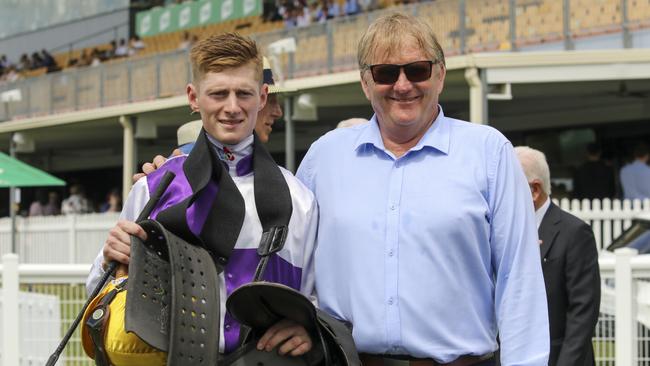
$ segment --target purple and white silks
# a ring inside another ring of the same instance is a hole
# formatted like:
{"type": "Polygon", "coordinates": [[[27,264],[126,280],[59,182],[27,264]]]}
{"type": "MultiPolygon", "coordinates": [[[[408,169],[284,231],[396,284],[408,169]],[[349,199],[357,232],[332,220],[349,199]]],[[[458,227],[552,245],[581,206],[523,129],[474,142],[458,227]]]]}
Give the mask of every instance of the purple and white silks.
{"type": "MultiPolygon", "coordinates": [[[[232,178],[245,201],[246,211],[241,231],[229,261],[219,279],[221,291],[221,334],[219,348],[222,353],[232,351],[237,344],[239,337],[239,324],[226,313],[225,304],[226,299],[236,288],[251,281],[259,260],[256,250],[261,239],[262,229],[256,210],[253,189],[252,158],[252,138],[237,145],[228,147],[235,159],[224,161],[232,178]]],[[[271,256],[263,280],[285,284],[301,292],[307,296],[311,296],[314,288],[313,269],[313,255],[317,221],[317,206],[312,193],[289,172],[282,169],[292,196],[293,211],[289,225],[289,234],[283,250],[271,256]]],[[[159,183],[165,171],[170,170],[177,174],[150,217],[154,220],[159,212],[181,201],[193,193],[183,171],[183,164],[187,156],[180,156],[169,160],[163,167],[136,183],[130,193],[121,215],[121,219],[134,220],[149,199],[149,195],[159,183]]],[[[195,234],[201,233],[209,211],[218,191],[218,185],[211,181],[198,198],[187,210],[187,221],[191,231],[195,234]]],[[[87,288],[92,289],[102,273],[101,266],[103,259],[101,250],[94,264],[87,282],[87,288]]],[[[217,148],[222,147],[213,141],[217,148]]]]}

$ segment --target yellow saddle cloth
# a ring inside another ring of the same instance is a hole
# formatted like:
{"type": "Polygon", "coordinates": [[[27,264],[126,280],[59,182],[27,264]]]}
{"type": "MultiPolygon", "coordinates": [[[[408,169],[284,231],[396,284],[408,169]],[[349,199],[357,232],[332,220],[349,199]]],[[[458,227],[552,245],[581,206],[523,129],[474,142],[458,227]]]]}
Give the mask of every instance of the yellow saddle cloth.
{"type": "MultiPolygon", "coordinates": [[[[127,333],[125,330],[125,318],[126,290],[119,291],[109,306],[108,318],[106,321],[104,344],[108,358],[112,366],[162,366],[166,365],[167,353],[158,350],[150,346],[133,333],[127,333]]],[[[122,277],[108,283],[96,298],[93,299],[90,305],[85,312],[83,318],[81,331],[82,343],[84,350],[89,357],[95,358],[93,343],[88,327],[86,325],[87,320],[101,300],[105,296],[127,277],[122,277]]]]}

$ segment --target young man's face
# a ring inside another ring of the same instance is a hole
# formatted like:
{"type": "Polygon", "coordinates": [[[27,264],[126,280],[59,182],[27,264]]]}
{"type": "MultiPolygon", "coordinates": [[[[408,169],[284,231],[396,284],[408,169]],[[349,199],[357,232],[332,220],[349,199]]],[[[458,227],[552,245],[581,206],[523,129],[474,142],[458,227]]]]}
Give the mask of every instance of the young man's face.
{"type": "Polygon", "coordinates": [[[197,85],[189,84],[187,88],[188,98],[192,109],[200,112],[204,127],[208,134],[224,144],[236,144],[251,135],[255,125],[258,112],[264,107],[267,99],[267,87],[264,83],[261,87],[254,63],[250,63],[240,67],[227,69],[220,72],[209,72],[203,76],[197,85]]]}

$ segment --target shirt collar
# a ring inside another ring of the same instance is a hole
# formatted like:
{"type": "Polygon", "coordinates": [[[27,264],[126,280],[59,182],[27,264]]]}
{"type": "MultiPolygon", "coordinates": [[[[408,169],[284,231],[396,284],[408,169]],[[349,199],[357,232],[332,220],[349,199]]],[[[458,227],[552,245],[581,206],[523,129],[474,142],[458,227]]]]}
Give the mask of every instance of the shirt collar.
{"type": "Polygon", "coordinates": [[[217,156],[224,164],[231,176],[244,176],[250,174],[253,168],[252,162],[253,152],[253,144],[254,138],[252,134],[237,144],[231,145],[221,143],[213,137],[206,133],[206,135],[211,145],[213,146],[217,156]]]}
{"type": "Polygon", "coordinates": [[[538,230],[544,217],[550,205],[551,200],[549,196],[540,208],[535,211],[535,216],[538,230]]]}
{"type": "MultiPolygon", "coordinates": [[[[442,107],[438,104],[439,112],[437,117],[429,128],[415,146],[410,149],[410,151],[416,151],[428,146],[448,155],[450,142],[450,129],[448,121],[444,114],[442,107]]],[[[366,128],[364,128],[359,136],[355,145],[356,150],[366,145],[372,145],[379,149],[386,151],[381,135],[377,119],[376,113],[371,119],[366,128]]]]}

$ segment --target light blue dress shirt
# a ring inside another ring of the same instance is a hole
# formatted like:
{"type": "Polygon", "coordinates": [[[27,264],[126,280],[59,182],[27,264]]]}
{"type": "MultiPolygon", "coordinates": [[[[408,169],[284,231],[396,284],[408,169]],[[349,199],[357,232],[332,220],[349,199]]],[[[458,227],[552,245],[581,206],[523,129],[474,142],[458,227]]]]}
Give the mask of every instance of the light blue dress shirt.
{"type": "Polygon", "coordinates": [[[495,129],[445,117],[440,107],[439,116],[416,146],[398,159],[384,147],[375,115],[368,124],[331,131],[312,144],[296,175],[315,193],[320,210],[315,266],[316,288],[320,307],[337,317],[352,323],[354,339],[360,352],[380,354],[403,354],[421,358],[430,357],[445,363],[467,354],[486,354],[497,349],[497,328],[501,339],[502,365],[547,365],[549,338],[547,306],[531,192],[509,141],[495,129]]]}
{"type": "Polygon", "coordinates": [[[650,166],[641,161],[635,160],[635,161],[623,167],[620,172],[620,179],[625,199],[641,199],[650,198],[650,166]]]}

